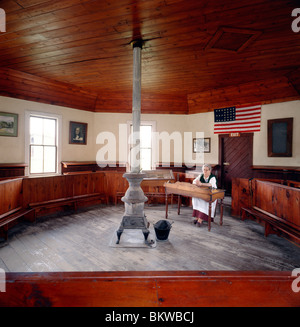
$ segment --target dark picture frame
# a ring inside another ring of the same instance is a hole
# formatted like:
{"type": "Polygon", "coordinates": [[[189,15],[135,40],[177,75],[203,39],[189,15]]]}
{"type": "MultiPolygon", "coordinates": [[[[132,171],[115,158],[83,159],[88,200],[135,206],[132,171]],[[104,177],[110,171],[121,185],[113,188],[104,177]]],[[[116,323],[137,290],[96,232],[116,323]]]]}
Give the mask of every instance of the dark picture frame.
{"type": "Polygon", "coordinates": [[[18,114],[4,112],[0,112],[0,136],[4,136],[17,137],[18,135],[18,114]]]}
{"type": "Polygon", "coordinates": [[[79,122],[70,121],[69,134],[69,144],[77,144],[86,145],[87,143],[87,134],[88,124],[79,122]]]}
{"type": "Polygon", "coordinates": [[[293,118],[284,118],[280,119],[276,119],[268,120],[268,157],[292,157],[292,148],[293,122],[293,118]]]}
{"type": "Polygon", "coordinates": [[[193,138],[193,153],[210,153],[211,149],[211,139],[209,138],[193,138]]]}

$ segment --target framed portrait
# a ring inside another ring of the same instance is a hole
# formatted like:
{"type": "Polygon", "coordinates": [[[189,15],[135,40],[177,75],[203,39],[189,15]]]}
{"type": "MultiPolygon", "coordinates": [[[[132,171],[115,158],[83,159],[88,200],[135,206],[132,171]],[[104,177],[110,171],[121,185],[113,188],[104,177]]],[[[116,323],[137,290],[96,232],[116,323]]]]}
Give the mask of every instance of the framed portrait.
{"type": "Polygon", "coordinates": [[[0,112],[0,136],[8,136],[17,137],[18,135],[18,114],[2,112],[0,112]]]}
{"type": "Polygon", "coordinates": [[[70,121],[69,134],[69,144],[79,144],[86,145],[87,143],[87,132],[88,124],[79,122],[70,121]]]}
{"type": "Polygon", "coordinates": [[[292,147],[293,125],[293,118],[284,118],[282,119],[276,119],[268,120],[268,157],[292,157],[292,147]]]}
{"type": "Polygon", "coordinates": [[[195,153],[202,152],[206,153],[210,153],[211,149],[210,148],[211,139],[209,138],[194,138],[193,141],[193,152],[195,153]]]}

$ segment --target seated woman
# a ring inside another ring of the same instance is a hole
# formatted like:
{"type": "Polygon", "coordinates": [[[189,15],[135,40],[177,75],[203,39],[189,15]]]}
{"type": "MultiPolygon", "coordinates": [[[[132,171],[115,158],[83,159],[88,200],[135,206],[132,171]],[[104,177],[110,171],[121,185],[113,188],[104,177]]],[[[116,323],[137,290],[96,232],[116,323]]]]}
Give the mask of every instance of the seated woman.
{"type": "MultiPolygon", "coordinates": [[[[201,225],[203,221],[208,221],[208,219],[209,203],[201,199],[197,198],[192,198],[193,212],[193,217],[195,218],[194,223],[198,225],[199,226],[201,225]]],[[[202,168],[202,172],[198,177],[193,180],[193,184],[194,184],[200,187],[203,186],[210,186],[213,188],[217,188],[217,180],[215,176],[211,173],[212,167],[208,164],[204,164],[202,168]]],[[[216,202],[217,200],[212,203],[211,212],[213,213],[215,212],[216,202]]],[[[213,218],[210,220],[213,221],[213,218]]]]}

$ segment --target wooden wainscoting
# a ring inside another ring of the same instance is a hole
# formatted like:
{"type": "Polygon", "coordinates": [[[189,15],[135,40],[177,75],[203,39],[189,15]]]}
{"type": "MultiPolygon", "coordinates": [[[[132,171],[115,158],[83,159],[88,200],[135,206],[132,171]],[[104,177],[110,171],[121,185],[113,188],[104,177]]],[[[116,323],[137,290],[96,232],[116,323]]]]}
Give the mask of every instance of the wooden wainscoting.
{"type": "Polygon", "coordinates": [[[0,306],[13,307],[35,307],[39,306],[52,307],[152,307],[241,307],[245,306],[254,307],[296,307],[300,305],[299,293],[293,292],[291,286],[296,277],[291,277],[291,272],[229,271],[187,271],[183,272],[175,271],[157,272],[151,271],[147,272],[75,272],[41,273],[6,273],[6,292],[0,293],[0,306]]]}

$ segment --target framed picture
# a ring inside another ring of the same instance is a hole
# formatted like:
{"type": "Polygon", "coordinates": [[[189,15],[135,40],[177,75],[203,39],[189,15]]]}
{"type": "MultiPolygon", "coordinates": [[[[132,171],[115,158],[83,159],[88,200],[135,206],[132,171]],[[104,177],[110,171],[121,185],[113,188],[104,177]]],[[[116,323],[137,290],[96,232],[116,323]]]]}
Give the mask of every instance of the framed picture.
{"type": "Polygon", "coordinates": [[[193,152],[195,153],[202,152],[206,153],[210,153],[211,149],[210,148],[210,138],[194,138],[193,141],[193,152]]]}
{"type": "Polygon", "coordinates": [[[86,123],[82,123],[78,122],[70,121],[69,134],[69,144],[81,144],[86,145],[87,143],[87,130],[88,124],[86,123]]]}
{"type": "Polygon", "coordinates": [[[293,118],[284,118],[282,119],[278,119],[268,120],[268,157],[292,157],[292,146],[293,124],[293,118]]]}
{"type": "Polygon", "coordinates": [[[18,135],[18,114],[8,113],[4,112],[0,112],[0,136],[10,136],[17,137],[18,135]]]}

